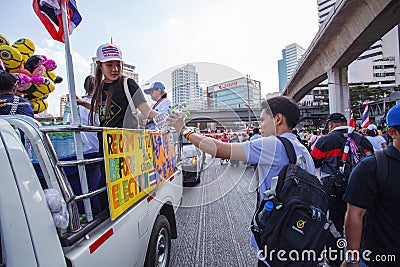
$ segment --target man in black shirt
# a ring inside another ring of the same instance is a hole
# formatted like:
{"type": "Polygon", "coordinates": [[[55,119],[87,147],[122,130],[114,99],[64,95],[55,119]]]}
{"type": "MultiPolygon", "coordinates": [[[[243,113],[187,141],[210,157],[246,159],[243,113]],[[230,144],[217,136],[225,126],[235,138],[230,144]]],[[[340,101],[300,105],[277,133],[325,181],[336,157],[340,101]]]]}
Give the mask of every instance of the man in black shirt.
{"type": "Polygon", "coordinates": [[[345,221],[345,233],[347,241],[347,251],[360,251],[360,257],[353,253],[347,255],[346,261],[349,266],[354,266],[354,264],[358,264],[360,260],[369,266],[399,266],[400,262],[400,214],[399,210],[400,202],[400,121],[400,104],[396,104],[388,113],[387,116],[388,132],[393,139],[393,144],[389,145],[384,151],[388,165],[384,172],[383,179],[378,177],[376,156],[367,157],[358,164],[351,174],[348,186],[345,195],[343,199],[348,203],[348,209],[345,221]]]}
{"type": "MultiPolygon", "coordinates": [[[[331,113],[327,120],[326,126],[329,130],[329,134],[320,138],[315,144],[311,152],[316,168],[321,167],[321,180],[325,191],[328,197],[329,205],[329,219],[333,222],[340,234],[343,234],[344,219],[346,211],[347,205],[342,199],[345,187],[336,185],[335,176],[338,173],[343,161],[343,153],[345,144],[348,139],[347,136],[351,134],[351,138],[356,142],[357,150],[350,153],[355,154],[359,154],[360,157],[373,153],[373,148],[370,142],[364,137],[352,131],[351,127],[347,126],[347,119],[342,113],[331,113]]],[[[338,250],[337,244],[338,240],[331,235],[328,235],[326,244],[328,250],[338,250]]],[[[341,259],[334,255],[326,254],[330,267],[338,267],[341,263],[341,259]]],[[[343,171],[346,178],[350,175],[351,165],[343,171]]]]}

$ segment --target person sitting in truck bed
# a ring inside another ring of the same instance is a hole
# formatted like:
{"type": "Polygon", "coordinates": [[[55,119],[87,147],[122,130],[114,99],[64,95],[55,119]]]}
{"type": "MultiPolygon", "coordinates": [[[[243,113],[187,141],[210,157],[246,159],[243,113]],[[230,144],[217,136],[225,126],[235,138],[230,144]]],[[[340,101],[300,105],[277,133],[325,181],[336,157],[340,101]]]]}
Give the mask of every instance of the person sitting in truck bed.
{"type": "Polygon", "coordinates": [[[15,95],[15,91],[18,83],[18,79],[13,75],[4,71],[0,71],[0,115],[9,115],[20,114],[29,116],[33,118],[34,114],[31,103],[29,101],[15,95]]]}

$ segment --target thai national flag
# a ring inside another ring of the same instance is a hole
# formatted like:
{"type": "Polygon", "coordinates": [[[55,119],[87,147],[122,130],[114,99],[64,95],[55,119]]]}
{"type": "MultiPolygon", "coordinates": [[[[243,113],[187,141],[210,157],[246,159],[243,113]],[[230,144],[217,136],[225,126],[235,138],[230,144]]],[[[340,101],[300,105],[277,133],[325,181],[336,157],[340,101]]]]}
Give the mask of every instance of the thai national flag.
{"type": "Polygon", "coordinates": [[[69,34],[72,34],[72,31],[79,25],[82,20],[82,18],[77,9],[76,0],[33,0],[33,7],[35,12],[44,25],[47,30],[54,40],[64,42],[64,33],[62,21],[61,9],[60,2],[65,1],[67,2],[68,24],[69,34]]]}
{"type": "Polygon", "coordinates": [[[362,128],[366,128],[368,127],[370,123],[369,119],[368,104],[366,104],[362,117],[362,122],[361,124],[362,128]]]}
{"type": "Polygon", "coordinates": [[[151,187],[157,184],[156,174],[154,170],[149,172],[150,187],[151,187]]]}

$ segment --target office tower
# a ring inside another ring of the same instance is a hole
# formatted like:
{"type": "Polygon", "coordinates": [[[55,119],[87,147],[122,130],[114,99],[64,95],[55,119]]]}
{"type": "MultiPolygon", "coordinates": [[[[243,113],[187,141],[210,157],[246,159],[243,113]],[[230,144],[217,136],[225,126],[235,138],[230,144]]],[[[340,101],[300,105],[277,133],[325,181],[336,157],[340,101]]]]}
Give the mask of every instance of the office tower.
{"type": "Polygon", "coordinates": [[[208,109],[227,109],[252,108],[260,108],[261,98],[261,87],[260,82],[250,78],[246,77],[236,79],[212,85],[207,87],[208,109]]]}
{"type": "Polygon", "coordinates": [[[287,83],[287,75],[286,56],[286,49],[283,49],[282,52],[282,59],[280,60],[278,60],[278,66],[279,84],[279,92],[282,92],[284,88],[287,83]]]}
{"type": "MultiPolygon", "coordinates": [[[[395,70],[400,68],[399,59],[399,54],[400,48],[399,41],[400,37],[399,30],[399,26],[395,26],[395,27],[373,44],[357,58],[354,62],[349,65],[348,72],[348,79],[351,86],[360,85],[367,85],[373,87],[379,86],[392,87],[399,85],[400,81],[400,73],[395,70]]],[[[335,4],[337,0],[317,0],[318,7],[318,11],[320,26],[324,23],[325,19],[335,4]]]]}
{"type": "Polygon", "coordinates": [[[202,87],[199,86],[198,78],[198,74],[194,65],[190,64],[187,64],[183,66],[172,71],[171,75],[172,77],[172,99],[173,105],[177,105],[185,102],[187,105],[189,110],[204,109],[205,101],[202,87]]]}
{"type": "Polygon", "coordinates": [[[317,0],[318,10],[318,14],[320,26],[325,20],[332,8],[335,4],[336,0],[317,0]]]}
{"type": "Polygon", "coordinates": [[[60,116],[63,116],[66,103],[70,102],[69,101],[69,94],[65,94],[67,95],[62,95],[60,98],[60,116]]]}
{"type": "Polygon", "coordinates": [[[279,86],[279,91],[282,92],[282,91],[286,85],[288,80],[290,79],[296,68],[301,58],[305,51],[306,50],[294,42],[293,44],[286,46],[282,51],[282,59],[278,61],[279,86]]]}

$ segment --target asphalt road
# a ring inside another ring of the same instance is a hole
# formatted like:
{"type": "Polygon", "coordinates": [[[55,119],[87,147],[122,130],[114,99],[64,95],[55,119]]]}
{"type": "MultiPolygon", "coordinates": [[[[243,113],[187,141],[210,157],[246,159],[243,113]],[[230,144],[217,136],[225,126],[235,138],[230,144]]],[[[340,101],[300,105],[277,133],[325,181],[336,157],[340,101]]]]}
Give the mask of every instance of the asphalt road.
{"type": "Polygon", "coordinates": [[[256,193],[249,190],[249,186],[253,173],[252,167],[240,164],[237,168],[226,165],[221,165],[218,158],[212,162],[208,162],[207,168],[202,177],[201,183],[194,187],[186,187],[184,190],[182,203],[177,213],[178,238],[172,241],[172,246],[170,266],[256,266],[257,262],[255,251],[250,245],[250,232],[249,227],[255,205],[256,193]]]}

